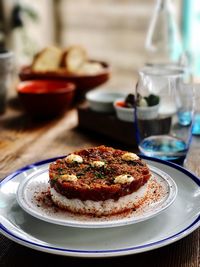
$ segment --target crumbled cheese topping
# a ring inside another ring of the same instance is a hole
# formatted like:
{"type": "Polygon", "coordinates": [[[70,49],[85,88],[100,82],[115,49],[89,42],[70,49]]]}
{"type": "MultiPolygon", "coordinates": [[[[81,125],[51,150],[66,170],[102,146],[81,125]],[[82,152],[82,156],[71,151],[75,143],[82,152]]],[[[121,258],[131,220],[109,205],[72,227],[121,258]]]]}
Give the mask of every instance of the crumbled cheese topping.
{"type": "Polygon", "coordinates": [[[64,175],[60,175],[59,178],[60,179],[63,181],[70,181],[74,182],[78,180],[76,179],[78,179],[76,175],[70,174],[62,174],[64,175]]]}
{"type": "Polygon", "coordinates": [[[92,167],[95,167],[100,168],[104,166],[105,164],[105,162],[101,161],[93,161],[91,164],[92,167]]]}
{"type": "Polygon", "coordinates": [[[82,163],[83,162],[83,158],[81,156],[73,154],[68,155],[65,159],[65,161],[68,163],[75,163],[73,162],[82,163]]]}
{"type": "Polygon", "coordinates": [[[116,177],[115,176],[114,183],[126,184],[124,183],[131,183],[134,179],[134,177],[128,174],[122,174],[124,175],[120,175],[116,177]]]}
{"type": "Polygon", "coordinates": [[[134,153],[128,152],[122,155],[122,159],[126,161],[132,161],[137,160],[140,158],[134,153]]]}

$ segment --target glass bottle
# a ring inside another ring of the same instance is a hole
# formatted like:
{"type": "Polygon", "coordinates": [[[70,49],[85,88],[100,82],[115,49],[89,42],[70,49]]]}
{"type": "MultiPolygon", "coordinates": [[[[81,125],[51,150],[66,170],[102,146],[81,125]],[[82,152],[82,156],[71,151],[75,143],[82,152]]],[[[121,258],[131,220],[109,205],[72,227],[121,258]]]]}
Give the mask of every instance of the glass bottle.
{"type": "Polygon", "coordinates": [[[146,42],[145,47],[146,45],[147,59],[147,65],[156,64],[170,64],[174,63],[177,64],[182,61],[183,51],[182,42],[178,26],[175,19],[174,12],[174,7],[172,4],[171,0],[157,0],[156,6],[153,14],[147,34],[146,42]]]}

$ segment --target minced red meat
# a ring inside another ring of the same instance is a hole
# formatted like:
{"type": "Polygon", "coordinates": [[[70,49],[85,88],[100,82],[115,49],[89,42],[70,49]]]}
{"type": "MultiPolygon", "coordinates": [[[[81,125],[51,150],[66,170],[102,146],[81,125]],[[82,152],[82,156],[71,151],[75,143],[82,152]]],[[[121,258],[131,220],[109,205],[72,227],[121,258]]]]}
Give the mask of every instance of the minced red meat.
{"type": "Polygon", "coordinates": [[[148,181],[151,175],[148,167],[143,160],[139,159],[132,161],[126,161],[122,160],[122,155],[127,152],[109,147],[101,146],[93,148],[85,149],[72,153],[81,156],[83,159],[83,163],[77,163],[75,162],[70,164],[66,163],[65,159],[59,159],[50,165],[49,171],[50,181],[50,185],[59,193],[70,199],[91,200],[97,201],[111,199],[117,200],[121,197],[132,193],[137,190],[148,181]],[[131,183],[119,184],[114,183],[115,177],[123,174],[128,174],[134,177],[134,179],[131,183]],[[59,176],[64,174],[74,174],[78,179],[74,182],[60,180],[59,176]],[[103,161],[105,165],[99,168],[90,166],[93,161],[103,161]]]}

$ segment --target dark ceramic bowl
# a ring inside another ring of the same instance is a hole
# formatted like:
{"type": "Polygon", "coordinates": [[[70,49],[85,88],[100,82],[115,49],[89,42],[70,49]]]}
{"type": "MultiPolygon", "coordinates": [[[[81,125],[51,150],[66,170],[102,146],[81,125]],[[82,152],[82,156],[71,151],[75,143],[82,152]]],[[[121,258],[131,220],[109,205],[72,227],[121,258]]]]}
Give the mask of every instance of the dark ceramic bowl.
{"type": "Polygon", "coordinates": [[[82,75],[72,74],[71,74],[66,71],[61,69],[61,70],[55,72],[51,71],[47,72],[34,72],[32,71],[30,66],[23,67],[20,72],[19,75],[21,81],[32,80],[38,79],[41,80],[60,80],[74,83],[76,86],[76,96],[75,96],[77,100],[84,98],[86,92],[96,87],[105,83],[110,77],[111,72],[108,64],[104,62],[92,60],[89,62],[96,62],[101,64],[102,66],[102,70],[95,74],[82,75]]]}
{"type": "Polygon", "coordinates": [[[42,118],[47,118],[55,116],[61,114],[69,108],[73,101],[75,94],[75,85],[72,83],[68,83],[64,81],[59,81],[37,80],[29,81],[20,82],[17,87],[17,91],[22,104],[27,113],[33,117],[42,118]]]}

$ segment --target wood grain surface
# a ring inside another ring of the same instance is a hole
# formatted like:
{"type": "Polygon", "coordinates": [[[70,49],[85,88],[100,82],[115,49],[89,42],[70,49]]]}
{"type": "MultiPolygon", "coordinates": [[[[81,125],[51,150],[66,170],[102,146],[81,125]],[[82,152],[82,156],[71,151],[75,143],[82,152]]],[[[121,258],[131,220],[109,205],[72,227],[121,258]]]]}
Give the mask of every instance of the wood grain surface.
{"type": "MultiPolygon", "coordinates": [[[[83,147],[87,147],[95,145],[106,144],[124,149],[124,146],[107,140],[103,137],[92,134],[86,134],[77,130],[77,110],[73,109],[67,112],[62,117],[47,121],[34,122],[29,118],[16,106],[12,105],[4,115],[0,116],[0,178],[2,179],[7,175],[15,170],[33,162],[60,155],[63,155],[83,147]]],[[[29,249],[15,243],[2,236],[0,238],[0,266],[4,267],[15,266],[40,266],[40,263],[48,263],[51,267],[55,261],[57,266],[129,266],[133,266],[176,267],[180,266],[185,267],[200,267],[200,228],[188,236],[178,242],[156,250],[136,255],[117,258],[99,259],[83,259],[66,257],[47,254],[29,249]]],[[[185,165],[190,170],[200,176],[200,136],[192,139],[193,141],[185,165]]]]}

